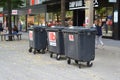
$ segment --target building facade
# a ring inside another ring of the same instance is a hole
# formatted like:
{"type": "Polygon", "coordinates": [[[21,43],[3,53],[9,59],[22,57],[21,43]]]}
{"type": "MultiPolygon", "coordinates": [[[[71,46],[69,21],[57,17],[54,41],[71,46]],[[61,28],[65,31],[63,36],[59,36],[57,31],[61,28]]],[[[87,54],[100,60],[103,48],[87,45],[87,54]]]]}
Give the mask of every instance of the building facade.
{"type": "MultiPolygon", "coordinates": [[[[98,17],[102,19],[104,27],[103,30],[103,36],[108,38],[119,39],[120,39],[120,21],[119,17],[120,13],[120,1],[118,0],[65,0],[66,20],[67,19],[69,19],[73,21],[73,26],[83,26],[84,23],[87,27],[91,27],[93,23],[95,18],[99,18],[98,17]],[[105,24],[108,18],[109,19],[112,21],[111,25],[107,25],[107,28],[105,24]]],[[[25,2],[25,6],[27,6],[23,8],[19,11],[19,15],[21,16],[25,15],[24,19],[25,24],[27,24],[27,28],[29,26],[28,24],[40,25],[44,24],[49,21],[59,21],[61,20],[60,16],[61,10],[61,0],[57,1],[59,0],[24,0],[25,2]]],[[[24,17],[21,17],[21,18],[22,19],[24,17]]]]}

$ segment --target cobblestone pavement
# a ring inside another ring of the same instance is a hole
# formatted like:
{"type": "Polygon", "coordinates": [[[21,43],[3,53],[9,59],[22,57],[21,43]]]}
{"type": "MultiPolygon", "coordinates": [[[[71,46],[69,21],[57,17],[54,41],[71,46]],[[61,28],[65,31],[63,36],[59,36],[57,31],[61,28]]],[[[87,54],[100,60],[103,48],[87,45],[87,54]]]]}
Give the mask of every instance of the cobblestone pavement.
{"type": "Polygon", "coordinates": [[[120,43],[120,41],[111,40],[107,39],[103,39],[106,44],[103,48],[99,47],[101,48],[96,49],[96,56],[94,62],[93,60],[93,65],[92,67],[88,67],[82,66],[81,70],[80,68],[79,70],[78,65],[75,64],[73,60],[70,65],[68,65],[66,60],[64,59],[58,61],[54,58],[50,58],[50,56],[48,52],[45,53],[47,54],[38,54],[34,55],[34,54],[28,52],[29,47],[29,43],[27,35],[27,33],[24,33],[22,36],[22,40],[18,41],[0,41],[0,80],[120,80],[120,50],[119,45],[116,43],[120,43]],[[110,43],[112,44],[108,45],[110,41],[110,43]],[[117,44],[117,46],[114,45],[117,44]]]}

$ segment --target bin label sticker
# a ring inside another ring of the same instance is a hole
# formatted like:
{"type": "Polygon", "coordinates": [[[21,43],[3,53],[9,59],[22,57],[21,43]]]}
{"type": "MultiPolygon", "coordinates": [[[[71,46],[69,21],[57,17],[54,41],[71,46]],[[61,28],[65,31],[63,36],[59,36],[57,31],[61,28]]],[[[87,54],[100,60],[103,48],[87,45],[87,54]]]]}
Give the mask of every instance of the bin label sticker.
{"type": "Polygon", "coordinates": [[[55,32],[50,32],[48,33],[49,35],[49,44],[52,46],[56,46],[56,36],[55,32]]]}
{"type": "Polygon", "coordinates": [[[29,39],[32,40],[33,40],[33,31],[29,31],[29,39]]]}
{"type": "Polygon", "coordinates": [[[74,41],[74,35],[69,34],[69,41],[74,41]]]}

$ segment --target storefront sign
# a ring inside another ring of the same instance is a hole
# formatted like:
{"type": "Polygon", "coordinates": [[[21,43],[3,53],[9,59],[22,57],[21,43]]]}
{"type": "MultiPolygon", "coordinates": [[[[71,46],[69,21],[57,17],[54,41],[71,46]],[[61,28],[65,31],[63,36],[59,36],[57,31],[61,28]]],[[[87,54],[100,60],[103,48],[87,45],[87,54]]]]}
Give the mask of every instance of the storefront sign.
{"type": "Polygon", "coordinates": [[[109,0],[109,2],[116,3],[118,1],[116,0],[109,0]]]}
{"type": "Polygon", "coordinates": [[[38,4],[42,4],[42,2],[46,1],[44,0],[38,0],[38,4]]]}
{"type": "Polygon", "coordinates": [[[114,23],[118,23],[118,11],[114,11],[114,23]]]}
{"type": "Polygon", "coordinates": [[[56,46],[56,36],[55,32],[50,32],[48,33],[49,37],[49,45],[54,46],[56,46]]]}
{"type": "Polygon", "coordinates": [[[18,14],[18,10],[12,10],[12,15],[17,15],[18,14]]]}
{"type": "Polygon", "coordinates": [[[30,5],[34,5],[35,4],[35,0],[30,0],[30,5]]]}
{"type": "Polygon", "coordinates": [[[31,5],[34,5],[41,4],[45,1],[47,0],[32,0],[31,3],[31,5]]]}
{"type": "Polygon", "coordinates": [[[96,0],[94,0],[94,7],[98,7],[99,5],[98,6],[98,1],[96,0]]]}
{"type": "MultiPolygon", "coordinates": [[[[69,2],[69,10],[80,9],[86,9],[88,8],[84,6],[84,0],[78,0],[80,1],[69,2]]],[[[93,1],[94,7],[98,7],[98,0],[95,0],[93,1]]]]}
{"type": "Polygon", "coordinates": [[[77,9],[81,9],[79,8],[83,7],[83,0],[78,0],[80,1],[69,2],[69,8],[70,10],[77,9]]]}

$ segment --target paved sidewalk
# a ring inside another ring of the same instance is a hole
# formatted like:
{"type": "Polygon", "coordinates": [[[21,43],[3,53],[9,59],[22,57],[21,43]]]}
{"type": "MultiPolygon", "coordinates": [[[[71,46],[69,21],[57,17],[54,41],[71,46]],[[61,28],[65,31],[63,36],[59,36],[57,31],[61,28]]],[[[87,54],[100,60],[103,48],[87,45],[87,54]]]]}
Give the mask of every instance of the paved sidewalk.
{"type": "Polygon", "coordinates": [[[89,68],[89,67],[82,66],[81,70],[80,68],[79,70],[78,65],[75,64],[73,60],[70,65],[68,65],[66,60],[65,59],[58,61],[54,58],[50,58],[50,56],[48,52],[45,54],[38,54],[34,55],[34,54],[28,52],[29,46],[28,35],[27,33],[23,33],[22,38],[22,40],[18,41],[0,41],[0,80],[120,80],[120,47],[120,41],[113,40],[109,39],[103,39],[103,40],[105,44],[104,49],[102,48],[96,49],[96,56],[94,61],[93,62],[93,66],[89,68]]]}

